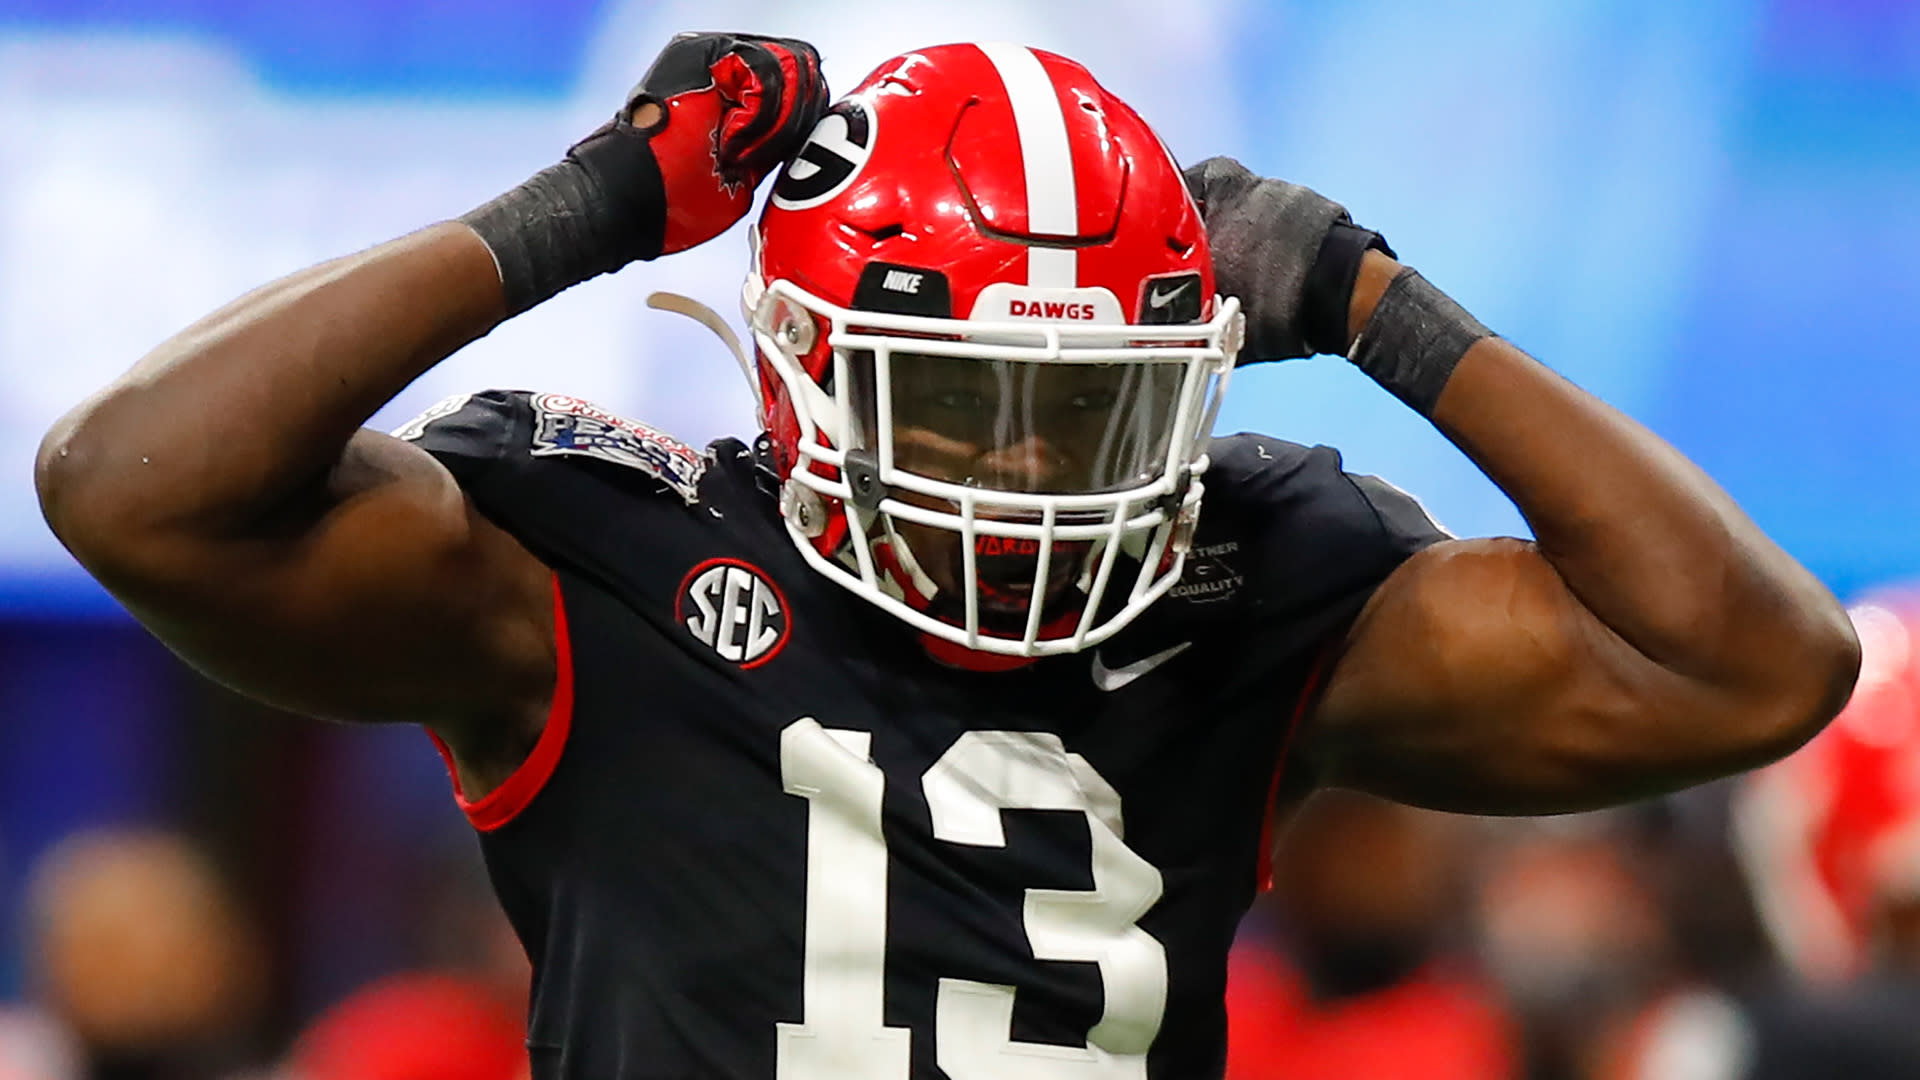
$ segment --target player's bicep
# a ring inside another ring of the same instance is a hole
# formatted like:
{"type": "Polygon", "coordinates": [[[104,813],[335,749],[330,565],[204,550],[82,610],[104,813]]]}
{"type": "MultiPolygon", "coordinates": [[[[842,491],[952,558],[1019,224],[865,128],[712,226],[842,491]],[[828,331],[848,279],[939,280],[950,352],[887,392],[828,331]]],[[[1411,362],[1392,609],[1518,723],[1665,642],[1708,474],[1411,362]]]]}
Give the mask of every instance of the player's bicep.
{"type": "Polygon", "coordinates": [[[1383,583],[1355,623],[1310,723],[1307,744],[1326,781],[1430,807],[1476,813],[1536,813],[1578,810],[1648,795],[1726,771],[1699,711],[1714,708],[1711,696],[1695,683],[1638,653],[1583,606],[1532,544],[1512,538],[1437,543],[1409,559],[1383,583]]]}
{"type": "Polygon", "coordinates": [[[305,714],[357,721],[407,720],[449,726],[484,712],[518,713],[533,709],[552,680],[550,574],[521,544],[478,513],[444,467],[415,446],[368,430],[355,435],[323,488],[288,508],[283,520],[207,548],[173,597],[127,596],[129,607],[190,663],[237,690],[305,714]]]}

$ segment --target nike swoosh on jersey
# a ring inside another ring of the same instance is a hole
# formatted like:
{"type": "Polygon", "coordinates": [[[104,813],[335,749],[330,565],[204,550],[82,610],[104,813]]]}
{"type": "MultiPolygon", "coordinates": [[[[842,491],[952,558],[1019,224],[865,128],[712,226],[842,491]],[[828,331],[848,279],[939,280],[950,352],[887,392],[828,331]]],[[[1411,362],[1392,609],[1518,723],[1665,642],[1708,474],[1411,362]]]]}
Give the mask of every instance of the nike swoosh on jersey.
{"type": "Polygon", "coordinates": [[[1094,684],[1100,690],[1106,692],[1117,691],[1175,657],[1193,644],[1188,640],[1135,662],[1116,668],[1108,668],[1097,649],[1094,656],[1091,673],[1094,684]]]}

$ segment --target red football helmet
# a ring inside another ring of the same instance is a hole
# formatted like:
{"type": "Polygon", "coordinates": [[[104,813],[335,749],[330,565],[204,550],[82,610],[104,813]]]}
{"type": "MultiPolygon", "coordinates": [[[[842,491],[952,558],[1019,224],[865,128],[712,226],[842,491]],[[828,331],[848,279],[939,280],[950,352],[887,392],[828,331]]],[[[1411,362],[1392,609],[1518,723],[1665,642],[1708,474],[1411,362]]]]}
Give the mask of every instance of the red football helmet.
{"type": "Polygon", "coordinates": [[[791,535],[813,567],[953,649],[1024,658],[1080,650],[1115,633],[1177,581],[1202,494],[1206,439],[1242,337],[1237,302],[1216,298],[1205,228],[1174,161],[1147,123],[1072,60],[1015,45],[961,44],[918,50],[887,61],[830,111],[777,182],[758,226],[742,303],[755,340],[764,421],[783,483],[781,508],[791,535]]]}

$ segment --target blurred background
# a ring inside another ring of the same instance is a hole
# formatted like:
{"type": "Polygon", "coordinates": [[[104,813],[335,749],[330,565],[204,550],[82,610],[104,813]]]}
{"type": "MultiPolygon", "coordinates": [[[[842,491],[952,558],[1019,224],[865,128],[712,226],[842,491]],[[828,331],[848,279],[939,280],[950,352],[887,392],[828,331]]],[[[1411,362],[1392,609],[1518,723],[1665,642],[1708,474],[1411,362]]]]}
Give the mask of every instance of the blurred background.
{"type": "MultiPolygon", "coordinates": [[[[1517,823],[1448,818],[1338,793],[1317,797],[1285,836],[1276,888],[1249,917],[1233,962],[1231,1077],[1582,1078],[1920,1077],[1920,680],[1912,669],[1920,559],[1920,4],[1909,0],[991,0],[936,4],[886,0],[0,0],[0,1080],[278,1076],[396,1080],[515,1077],[526,966],[496,913],[436,755],[416,730],[346,731],[267,713],[199,679],[153,642],[75,567],[42,525],[29,484],[32,449],[53,419],[199,314],[272,277],[458,213],[519,181],[604,118],[673,30],[738,27],[814,40],[838,88],[901,49],[948,40],[1014,40],[1075,56],[1144,113],[1184,162],[1221,152],[1332,194],[1486,322],[1676,443],[1731,490],[1763,527],[1856,606],[1868,667],[1849,713],[1807,750],[1759,776],[1601,815],[1517,823]]],[[[505,327],[414,385],[375,421],[390,428],[445,394],[491,386],[533,387],[583,396],[698,442],[750,425],[749,395],[706,332],[643,306],[655,287],[688,293],[732,315],[746,250],[739,230],[702,249],[580,287],[505,327]]],[[[1525,533],[1514,508],[1428,427],[1335,358],[1243,371],[1221,425],[1343,447],[1349,464],[1413,491],[1458,534],[1525,533]]]]}

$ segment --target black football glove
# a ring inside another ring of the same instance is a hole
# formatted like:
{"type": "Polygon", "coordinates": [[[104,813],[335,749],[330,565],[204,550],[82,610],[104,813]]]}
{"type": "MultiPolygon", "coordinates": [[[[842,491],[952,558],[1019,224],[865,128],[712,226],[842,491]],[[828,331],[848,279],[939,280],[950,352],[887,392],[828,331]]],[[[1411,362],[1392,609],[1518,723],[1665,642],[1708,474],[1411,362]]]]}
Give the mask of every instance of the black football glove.
{"type": "Polygon", "coordinates": [[[1242,364],[1346,352],[1348,304],[1364,253],[1371,248],[1394,254],[1379,234],[1354,226],[1345,208],[1303,186],[1257,176],[1233,159],[1216,156],[1184,170],[1185,181],[1200,206],[1212,253],[1217,292],[1240,299],[1245,316],[1247,337],[1238,362],[1242,364]]]}

